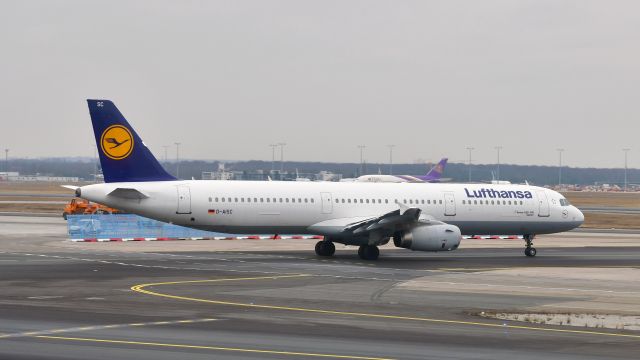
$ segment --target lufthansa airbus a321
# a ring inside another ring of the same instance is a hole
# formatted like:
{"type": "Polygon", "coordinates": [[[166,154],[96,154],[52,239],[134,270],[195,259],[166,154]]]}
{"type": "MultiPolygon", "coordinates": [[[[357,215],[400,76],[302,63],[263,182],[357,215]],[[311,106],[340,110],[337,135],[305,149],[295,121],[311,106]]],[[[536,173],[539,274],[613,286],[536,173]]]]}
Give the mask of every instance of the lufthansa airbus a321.
{"type": "Polygon", "coordinates": [[[166,172],[113,103],[107,100],[87,100],[104,176],[105,183],[75,188],[76,196],[153,219],[198,229],[237,234],[311,234],[324,236],[324,240],[316,244],[315,250],[318,256],[333,256],[336,243],[360,246],[358,253],[362,259],[375,260],[379,255],[378,247],[392,240],[395,246],[418,251],[449,251],[458,249],[462,235],[485,234],[523,235],[525,242],[525,255],[536,256],[536,249],[531,245],[535,235],[568,231],[582,224],[585,216],[559,193],[545,188],[525,185],[451,184],[434,183],[429,185],[409,183],[234,181],[178,180],[166,172]]]}

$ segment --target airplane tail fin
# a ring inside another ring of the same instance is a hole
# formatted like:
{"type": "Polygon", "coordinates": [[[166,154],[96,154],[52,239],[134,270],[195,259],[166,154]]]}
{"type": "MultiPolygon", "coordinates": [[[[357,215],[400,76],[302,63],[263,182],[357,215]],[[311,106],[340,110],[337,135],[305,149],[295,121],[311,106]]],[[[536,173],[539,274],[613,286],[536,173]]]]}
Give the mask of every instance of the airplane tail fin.
{"type": "Polygon", "coordinates": [[[108,100],[92,100],[87,100],[97,146],[105,182],[130,182],[153,181],[164,181],[177,180],[173,176],[166,172],[114,104],[108,100]]]}
{"type": "Polygon", "coordinates": [[[430,169],[426,176],[436,178],[440,178],[443,173],[447,163],[448,159],[449,158],[442,158],[439,163],[430,169]]]}

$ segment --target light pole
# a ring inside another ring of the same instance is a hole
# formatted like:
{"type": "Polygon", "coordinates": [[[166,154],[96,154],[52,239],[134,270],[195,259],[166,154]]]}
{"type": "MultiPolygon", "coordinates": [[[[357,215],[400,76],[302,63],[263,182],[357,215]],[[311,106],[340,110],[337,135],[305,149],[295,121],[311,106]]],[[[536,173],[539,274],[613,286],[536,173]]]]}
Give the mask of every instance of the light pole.
{"type": "Polygon", "coordinates": [[[278,148],[278,144],[270,144],[269,147],[271,147],[272,151],[272,156],[271,171],[272,173],[275,169],[275,150],[277,146],[278,148]]]}
{"type": "Polygon", "coordinates": [[[502,148],[502,146],[495,146],[495,148],[497,152],[497,168],[496,175],[498,183],[499,183],[500,179],[500,151],[502,148]]]}
{"type": "Polygon", "coordinates": [[[282,175],[284,167],[283,163],[284,155],[284,146],[287,144],[285,143],[278,143],[278,144],[280,147],[280,161],[281,165],[280,169],[281,177],[282,179],[282,175]]]}
{"type": "Polygon", "coordinates": [[[562,155],[565,150],[565,149],[560,148],[558,149],[557,149],[559,156],[559,177],[558,186],[560,187],[562,183],[562,155]]]}
{"type": "Polygon", "coordinates": [[[390,176],[392,174],[393,160],[393,148],[397,145],[391,144],[386,146],[389,148],[389,172],[390,176]]]}
{"type": "Polygon", "coordinates": [[[625,148],[621,149],[624,151],[624,164],[625,168],[624,175],[624,192],[627,192],[627,183],[628,185],[627,178],[627,174],[628,166],[627,168],[628,151],[631,149],[629,148],[625,148]]]}
{"type": "Polygon", "coordinates": [[[93,173],[94,179],[94,183],[97,183],[98,162],[98,158],[97,147],[93,146],[92,146],[93,153],[94,159],[93,157],[94,169],[94,175],[93,173]]]}
{"type": "Polygon", "coordinates": [[[179,174],[180,169],[179,152],[179,147],[181,143],[180,142],[176,142],[174,143],[176,146],[176,178],[180,179],[180,172],[179,174]]]}
{"type": "Polygon", "coordinates": [[[472,152],[474,149],[474,147],[466,147],[469,153],[468,164],[468,182],[471,182],[471,170],[472,156],[472,152]]]}
{"type": "Polygon", "coordinates": [[[367,147],[364,145],[360,145],[356,146],[360,149],[360,174],[359,174],[360,176],[363,175],[363,166],[364,160],[363,155],[364,149],[367,147]]]}
{"type": "Polygon", "coordinates": [[[163,145],[164,151],[164,160],[166,164],[168,160],[168,150],[169,146],[167,145],[163,145]]]}

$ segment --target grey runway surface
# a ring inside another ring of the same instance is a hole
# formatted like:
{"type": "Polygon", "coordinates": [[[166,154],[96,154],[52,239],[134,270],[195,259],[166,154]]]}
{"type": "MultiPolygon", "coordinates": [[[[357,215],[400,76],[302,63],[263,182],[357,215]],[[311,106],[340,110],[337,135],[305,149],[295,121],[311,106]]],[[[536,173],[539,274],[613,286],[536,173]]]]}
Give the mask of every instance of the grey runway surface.
{"type": "Polygon", "coordinates": [[[170,251],[181,244],[167,245],[167,251],[139,251],[111,250],[105,246],[52,246],[64,240],[64,231],[58,219],[34,218],[6,218],[0,240],[0,359],[261,359],[265,358],[420,359],[636,359],[640,348],[640,332],[498,321],[477,316],[482,311],[545,309],[556,311],[586,308],[596,312],[614,308],[620,313],[640,315],[640,280],[623,276],[640,271],[640,247],[544,247],[536,258],[525,258],[519,248],[464,248],[456,252],[436,254],[384,249],[378,262],[362,262],[352,249],[338,248],[335,258],[316,258],[312,249],[253,251],[250,245],[246,251],[170,251]],[[584,277],[590,270],[599,273],[594,277],[584,277]]]}

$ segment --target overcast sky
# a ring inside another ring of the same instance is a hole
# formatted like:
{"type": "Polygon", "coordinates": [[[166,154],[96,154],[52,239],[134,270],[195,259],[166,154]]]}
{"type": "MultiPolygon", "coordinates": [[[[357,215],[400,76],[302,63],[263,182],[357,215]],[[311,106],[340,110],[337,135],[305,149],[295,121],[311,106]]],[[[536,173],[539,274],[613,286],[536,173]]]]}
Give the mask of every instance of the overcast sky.
{"type": "MultiPolygon", "coordinates": [[[[366,144],[365,157],[369,162],[387,162],[389,144],[396,144],[393,162],[434,161],[445,156],[456,162],[468,158],[466,147],[472,145],[474,162],[495,163],[497,145],[502,145],[502,163],[554,165],[558,162],[557,148],[565,148],[564,163],[571,166],[623,167],[623,148],[630,146],[629,167],[640,167],[640,1],[450,1],[299,1],[86,1],[4,1],[0,5],[0,147],[16,157],[67,156],[93,156],[95,145],[85,98],[112,99],[158,157],[164,157],[163,145],[181,142],[181,156],[194,159],[271,159],[270,143],[286,141],[285,160],[359,162],[358,144],[366,144]]],[[[175,158],[175,145],[168,154],[175,158]]]]}

